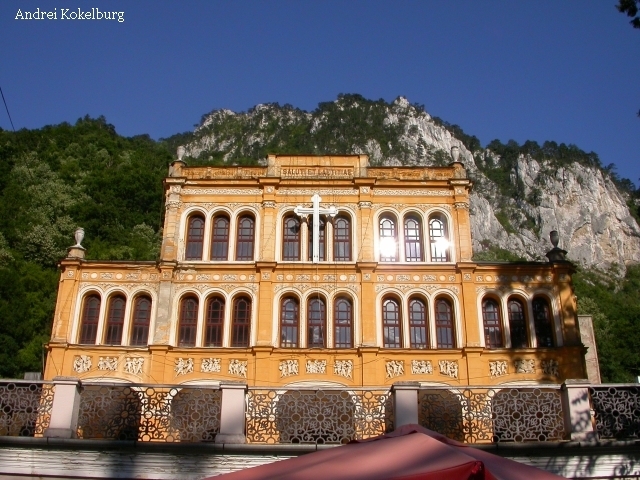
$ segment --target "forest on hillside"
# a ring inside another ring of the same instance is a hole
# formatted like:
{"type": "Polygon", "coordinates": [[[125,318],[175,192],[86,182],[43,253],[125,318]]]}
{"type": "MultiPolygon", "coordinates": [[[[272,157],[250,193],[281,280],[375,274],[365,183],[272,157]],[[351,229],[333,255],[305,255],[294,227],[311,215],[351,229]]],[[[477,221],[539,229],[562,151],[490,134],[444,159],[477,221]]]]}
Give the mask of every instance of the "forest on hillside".
{"type": "MultiPolygon", "coordinates": [[[[73,232],[78,225],[84,228],[87,259],[132,260],[156,260],[159,252],[163,215],[163,181],[177,146],[193,139],[193,134],[187,133],[156,141],[147,136],[123,137],[102,117],[96,119],[85,117],[73,124],[65,123],[32,130],[0,131],[0,376],[20,378],[25,371],[41,371],[52,322],[59,274],[57,264],[73,241],[73,232]]],[[[614,272],[580,270],[574,277],[580,312],[594,315],[594,319],[603,379],[607,381],[633,381],[640,371],[640,267],[629,267],[624,278],[614,272]]],[[[374,122],[362,127],[362,115],[353,113],[354,118],[341,124],[340,129],[348,134],[348,141],[333,141],[330,132],[325,132],[326,139],[313,142],[316,148],[321,144],[327,153],[351,153],[344,150],[354,143],[349,138],[381,135],[380,141],[391,149],[399,147],[391,139],[396,132],[378,128],[374,122]]],[[[308,145],[310,132],[290,132],[278,136],[278,143],[256,147],[256,154],[264,149],[274,153],[298,153],[308,145]]],[[[481,254],[482,260],[500,260],[509,252],[489,251],[481,254]]],[[[632,197],[638,192],[632,182],[617,179],[632,197]]],[[[458,138],[464,134],[458,126],[443,123],[458,138]]],[[[236,158],[237,163],[255,163],[262,157],[236,158]]],[[[221,158],[202,158],[193,161],[200,163],[221,163],[221,158]]]]}

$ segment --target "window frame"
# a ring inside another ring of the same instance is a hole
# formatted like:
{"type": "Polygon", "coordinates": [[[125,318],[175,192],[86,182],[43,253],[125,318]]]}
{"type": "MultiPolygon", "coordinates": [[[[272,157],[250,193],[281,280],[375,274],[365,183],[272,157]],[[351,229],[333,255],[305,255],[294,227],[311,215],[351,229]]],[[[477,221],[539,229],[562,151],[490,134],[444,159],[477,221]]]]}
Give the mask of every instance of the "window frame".
{"type": "Polygon", "coordinates": [[[428,220],[429,242],[429,258],[431,262],[438,263],[445,263],[451,261],[451,244],[449,230],[448,220],[444,214],[440,213],[434,213],[429,216],[428,220]],[[441,249],[438,243],[443,238],[447,243],[443,256],[441,249]],[[432,226],[436,222],[440,222],[440,227],[436,229],[432,226]],[[436,235],[436,233],[441,233],[440,235],[436,235]]]}
{"type": "Polygon", "coordinates": [[[334,299],[333,306],[333,325],[334,335],[333,342],[334,348],[339,349],[353,348],[354,342],[354,307],[353,300],[346,296],[338,296],[334,299]],[[348,342],[339,342],[339,339],[343,338],[342,332],[346,332],[348,338],[348,342]],[[339,304],[345,304],[349,307],[345,310],[339,309],[339,304]]]}
{"type": "Polygon", "coordinates": [[[333,261],[352,261],[352,232],[351,217],[342,213],[333,220],[333,261]],[[340,227],[338,226],[341,221],[346,222],[346,227],[340,227]],[[346,251],[347,255],[338,255],[335,253],[341,251],[346,251]]]}
{"type": "Polygon", "coordinates": [[[422,222],[419,216],[412,213],[410,213],[404,216],[403,224],[404,240],[403,238],[404,248],[404,261],[413,263],[424,261],[424,250],[422,228],[422,222]],[[409,222],[415,222],[416,226],[411,229],[409,227],[409,222]],[[413,254],[417,249],[417,255],[413,254]]]}
{"type": "Polygon", "coordinates": [[[185,261],[202,261],[203,257],[204,237],[205,233],[206,221],[205,217],[199,212],[191,214],[187,219],[186,232],[185,254],[184,252],[185,261]],[[193,226],[196,221],[202,222],[201,227],[193,226]]]}
{"type": "Polygon", "coordinates": [[[141,294],[136,296],[133,303],[133,309],[131,317],[131,330],[129,336],[129,345],[134,346],[144,346],[148,345],[149,331],[150,333],[151,318],[153,302],[150,296],[145,294],[141,294]],[[141,317],[140,303],[144,301],[148,302],[147,317],[141,317]]]}
{"type": "Polygon", "coordinates": [[[235,254],[235,261],[250,261],[254,260],[255,252],[255,243],[256,219],[254,215],[249,213],[242,213],[238,218],[236,227],[235,254]],[[243,226],[243,221],[249,221],[251,222],[250,226],[243,226]]]}
{"type": "Polygon", "coordinates": [[[402,339],[402,311],[401,302],[396,297],[390,296],[382,298],[382,332],[383,348],[393,348],[395,349],[402,348],[403,344],[402,339]],[[388,309],[388,307],[393,304],[395,307],[395,311],[388,309]],[[393,342],[389,339],[393,338],[393,342]]]}
{"type": "Polygon", "coordinates": [[[279,344],[280,348],[299,348],[300,318],[300,302],[298,298],[293,296],[286,296],[281,299],[280,304],[279,329],[280,333],[280,340],[279,344]]]}
{"type": "Polygon", "coordinates": [[[526,306],[527,302],[521,298],[512,296],[507,299],[507,307],[509,326],[511,348],[530,348],[530,338],[528,326],[528,319],[526,306]],[[517,331],[522,331],[522,342],[517,345],[514,339],[519,340],[519,339],[515,337],[517,331]],[[520,312],[513,312],[511,305],[519,305],[520,309],[520,312]],[[522,317],[519,319],[514,317],[514,313],[519,313],[522,317]],[[517,323],[521,323],[521,328],[514,328],[514,326],[519,327],[517,323]]]}
{"type": "Polygon", "coordinates": [[[210,261],[227,261],[229,256],[230,228],[230,217],[226,214],[220,213],[215,215],[212,219],[210,251],[210,261]],[[226,228],[219,228],[217,224],[223,219],[226,223],[226,228]],[[225,255],[216,253],[217,246],[222,252],[223,250],[225,255]]]}
{"type": "Polygon", "coordinates": [[[482,316],[485,347],[491,349],[504,348],[504,330],[502,324],[501,306],[499,301],[492,297],[485,297],[482,301],[482,316]],[[493,305],[493,310],[488,310],[488,305],[493,305]]]}
{"type": "Polygon", "coordinates": [[[186,295],[180,299],[180,309],[177,342],[178,347],[195,347],[197,342],[197,332],[199,308],[199,299],[193,295],[186,295]],[[190,304],[195,306],[195,308],[189,308],[190,302],[194,302],[190,304]]]}
{"type": "Polygon", "coordinates": [[[409,336],[410,348],[415,349],[428,349],[430,345],[430,341],[428,315],[428,303],[423,298],[414,296],[409,298],[408,307],[409,330],[410,338],[409,336]],[[422,308],[422,318],[415,318],[415,311],[412,305],[417,302],[421,304],[422,308]],[[423,330],[423,335],[419,335],[423,341],[419,342],[415,341],[417,336],[416,334],[419,330],[423,330]]]}
{"type": "Polygon", "coordinates": [[[398,224],[397,217],[388,213],[384,213],[379,217],[378,226],[378,242],[379,248],[378,254],[380,262],[391,263],[399,261],[398,228],[398,224]],[[381,248],[386,239],[392,239],[395,249],[393,255],[389,256],[385,256],[381,248]],[[388,221],[391,225],[387,227],[383,224],[388,221]]]}
{"type": "Polygon", "coordinates": [[[103,344],[117,346],[122,345],[122,340],[124,328],[127,302],[126,297],[120,293],[115,293],[109,297],[108,301],[104,334],[104,340],[103,344]],[[116,309],[115,302],[120,302],[119,314],[116,309]]]}
{"type": "Polygon", "coordinates": [[[448,297],[436,297],[434,304],[435,316],[436,342],[436,348],[441,349],[456,349],[456,340],[455,317],[453,302],[448,297]],[[446,305],[447,311],[443,312],[438,307],[442,304],[446,305]],[[443,337],[447,337],[451,341],[445,342],[443,341],[443,337]]]}
{"type": "Polygon", "coordinates": [[[100,315],[101,303],[101,296],[96,292],[92,292],[85,294],[82,304],[80,327],[78,337],[78,343],[80,344],[91,345],[96,343],[100,315]],[[88,302],[94,302],[97,301],[97,305],[90,306],[88,302]]]}
{"type": "Polygon", "coordinates": [[[307,348],[326,348],[327,342],[326,334],[327,332],[327,305],[325,299],[318,295],[307,299],[307,348]],[[319,343],[312,340],[313,332],[318,328],[320,329],[322,341],[319,343]],[[321,303],[321,309],[314,309],[311,304],[315,302],[321,303]],[[313,317],[314,313],[318,315],[318,319],[313,317]]]}
{"type": "Polygon", "coordinates": [[[300,261],[301,257],[302,243],[302,223],[299,217],[293,214],[288,214],[283,217],[282,224],[282,248],[281,255],[282,261],[300,261]]]}
{"type": "Polygon", "coordinates": [[[224,297],[215,294],[208,297],[206,303],[204,333],[203,346],[210,348],[218,348],[223,346],[224,338],[224,325],[226,305],[224,297]],[[214,310],[213,308],[214,304],[220,306],[220,308],[214,310]],[[217,318],[214,318],[214,313],[217,313],[217,318]],[[216,341],[212,340],[216,337],[216,341]]]}
{"type": "Polygon", "coordinates": [[[536,344],[537,348],[550,348],[556,346],[556,341],[554,333],[554,326],[553,311],[550,302],[545,296],[537,295],[532,299],[532,307],[536,344]],[[541,319],[538,309],[535,306],[541,302],[544,304],[545,310],[545,318],[541,319]],[[545,342],[543,336],[546,332],[548,342],[545,342]],[[548,332],[541,331],[544,326],[544,330],[548,330],[548,332]],[[544,324],[539,323],[544,319],[544,324]]]}
{"type": "Polygon", "coordinates": [[[235,297],[232,302],[231,338],[230,346],[236,348],[248,348],[251,344],[251,329],[252,307],[252,300],[247,296],[242,294],[235,297]],[[242,301],[246,303],[245,309],[241,311],[239,306],[242,301]],[[241,313],[245,315],[244,319],[240,318],[241,313]]]}

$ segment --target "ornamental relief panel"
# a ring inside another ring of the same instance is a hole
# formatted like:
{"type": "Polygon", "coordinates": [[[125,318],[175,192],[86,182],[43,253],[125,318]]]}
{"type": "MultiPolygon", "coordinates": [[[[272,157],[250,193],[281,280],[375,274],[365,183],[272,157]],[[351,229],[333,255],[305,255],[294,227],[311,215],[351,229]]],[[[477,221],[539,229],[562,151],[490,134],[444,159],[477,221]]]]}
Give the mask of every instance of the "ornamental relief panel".
{"type": "Polygon", "coordinates": [[[458,377],[458,362],[456,361],[444,360],[440,360],[438,363],[439,367],[439,371],[441,375],[449,376],[449,377],[457,379],[458,377]]]}
{"type": "Polygon", "coordinates": [[[306,374],[325,374],[326,372],[327,360],[306,360],[306,374]]]}
{"type": "Polygon", "coordinates": [[[281,188],[277,191],[277,195],[292,195],[311,196],[314,194],[333,196],[344,195],[358,195],[359,193],[358,189],[346,188],[321,189],[303,188],[281,188]]]}
{"type": "Polygon", "coordinates": [[[353,365],[353,360],[335,360],[334,367],[334,374],[338,376],[343,376],[341,377],[352,379],[353,365]]]}
{"type": "Polygon", "coordinates": [[[174,369],[177,376],[184,375],[191,373],[193,373],[194,369],[194,363],[193,358],[184,359],[180,357],[175,361],[175,365],[174,369]]]}
{"type": "Polygon", "coordinates": [[[221,372],[221,358],[203,358],[201,362],[201,366],[200,371],[203,373],[217,373],[221,372]]]}
{"type": "Polygon", "coordinates": [[[133,293],[143,292],[146,290],[150,290],[156,292],[159,290],[159,284],[155,283],[144,283],[132,284],[120,283],[122,284],[114,283],[103,283],[81,282],[79,286],[81,290],[88,288],[94,288],[102,291],[103,292],[116,287],[123,288],[129,292],[135,292],[133,293]]]}
{"type": "Polygon", "coordinates": [[[92,366],[92,357],[85,355],[74,356],[73,370],[78,373],[84,373],[90,370],[92,366]]]}
{"type": "Polygon", "coordinates": [[[182,195],[241,195],[262,196],[262,189],[258,188],[239,188],[235,189],[225,188],[210,188],[200,189],[186,188],[182,190],[182,195]]]}
{"type": "Polygon", "coordinates": [[[433,369],[431,361],[427,360],[411,360],[411,372],[413,375],[428,374],[433,374],[433,369]]]}
{"type": "Polygon", "coordinates": [[[98,370],[105,371],[117,371],[118,365],[118,357],[104,357],[100,356],[98,363],[98,370]]]}
{"type": "Polygon", "coordinates": [[[367,177],[384,179],[393,178],[412,180],[420,179],[427,180],[446,180],[454,178],[454,169],[451,167],[432,167],[428,169],[421,168],[417,169],[404,168],[400,167],[392,168],[383,168],[369,167],[367,170],[367,177]]]}
{"type": "Polygon", "coordinates": [[[452,196],[453,192],[449,190],[423,189],[394,189],[378,188],[374,188],[373,195],[378,196],[452,196]]]}
{"type": "Polygon", "coordinates": [[[396,377],[404,375],[404,361],[398,360],[389,361],[385,362],[386,377],[387,379],[396,377]]]}
{"type": "Polygon", "coordinates": [[[283,378],[290,376],[299,375],[298,360],[289,359],[289,360],[280,361],[279,364],[280,377],[283,378]]]}
{"type": "Polygon", "coordinates": [[[126,357],[123,369],[124,372],[134,375],[142,375],[143,371],[144,358],[136,357],[126,357]]]}
{"type": "Polygon", "coordinates": [[[129,281],[133,280],[150,281],[158,280],[158,273],[143,273],[140,271],[136,272],[130,272],[123,274],[119,272],[115,273],[111,272],[83,272],[81,276],[82,280],[95,280],[99,279],[120,280],[124,279],[129,281]]]}
{"type": "Polygon", "coordinates": [[[490,376],[494,378],[502,376],[507,375],[507,361],[489,361],[489,370],[490,376]]]}
{"type": "Polygon", "coordinates": [[[248,361],[245,360],[231,359],[229,363],[228,369],[228,373],[231,375],[247,379],[247,369],[248,361]]]}

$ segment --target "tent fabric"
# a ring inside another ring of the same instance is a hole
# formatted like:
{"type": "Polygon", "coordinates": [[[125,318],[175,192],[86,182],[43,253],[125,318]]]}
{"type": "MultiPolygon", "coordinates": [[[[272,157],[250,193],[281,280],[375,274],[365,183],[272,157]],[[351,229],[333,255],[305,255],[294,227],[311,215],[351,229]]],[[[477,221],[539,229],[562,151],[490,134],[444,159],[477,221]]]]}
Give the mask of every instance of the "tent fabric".
{"type": "Polygon", "coordinates": [[[261,479],[306,480],[326,479],[339,480],[482,480],[554,480],[562,477],[467,446],[416,425],[406,425],[390,433],[370,439],[354,442],[334,448],[315,452],[297,457],[210,478],[225,480],[254,480],[261,479]]]}

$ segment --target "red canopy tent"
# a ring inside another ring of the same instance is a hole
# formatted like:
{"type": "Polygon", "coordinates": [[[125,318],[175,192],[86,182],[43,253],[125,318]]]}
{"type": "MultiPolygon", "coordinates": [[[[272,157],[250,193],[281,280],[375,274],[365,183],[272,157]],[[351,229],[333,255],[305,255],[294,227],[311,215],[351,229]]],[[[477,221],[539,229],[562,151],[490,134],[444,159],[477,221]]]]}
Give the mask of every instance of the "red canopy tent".
{"type": "Polygon", "coordinates": [[[235,480],[278,479],[287,480],[313,480],[317,479],[346,480],[394,480],[551,480],[563,478],[545,471],[491,454],[455,441],[417,425],[405,425],[388,434],[362,441],[356,441],[346,445],[264,465],[206,479],[235,480]]]}

